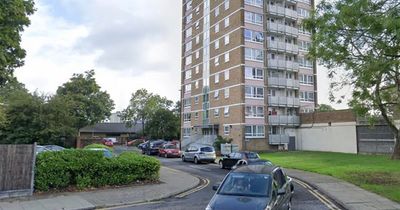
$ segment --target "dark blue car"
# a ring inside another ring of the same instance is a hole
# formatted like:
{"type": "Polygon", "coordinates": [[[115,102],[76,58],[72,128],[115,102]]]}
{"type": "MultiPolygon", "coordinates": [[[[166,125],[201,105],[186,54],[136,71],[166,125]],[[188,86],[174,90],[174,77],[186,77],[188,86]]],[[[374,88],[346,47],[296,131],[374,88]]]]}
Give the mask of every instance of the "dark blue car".
{"type": "Polygon", "coordinates": [[[245,209],[258,210],[291,210],[291,201],[294,190],[291,178],[286,175],[280,167],[276,166],[260,164],[255,165],[249,165],[240,167],[230,172],[224,179],[221,185],[213,186],[213,189],[217,191],[206,208],[206,210],[241,210],[245,209]]]}

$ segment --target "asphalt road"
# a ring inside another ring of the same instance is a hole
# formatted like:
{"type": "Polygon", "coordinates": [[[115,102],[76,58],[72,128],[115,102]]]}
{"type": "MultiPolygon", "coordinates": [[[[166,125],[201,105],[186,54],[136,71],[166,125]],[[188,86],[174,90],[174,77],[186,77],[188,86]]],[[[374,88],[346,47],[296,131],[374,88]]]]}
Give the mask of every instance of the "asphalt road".
{"type": "MultiPolygon", "coordinates": [[[[183,162],[179,159],[170,159],[160,158],[162,165],[175,169],[187,172],[200,177],[206,178],[211,182],[203,189],[188,195],[182,198],[176,198],[176,197],[154,202],[132,206],[128,206],[113,208],[111,209],[126,210],[155,210],[153,209],[162,210],[204,210],[213,195],[215,191],[212,190],[212,186],[218,182],[220,182],[229,171],[229,170],[220,169],[218,164],[204,164],[196,165],[192,163],[183,162]]],[[[295,191],[292,202],[292,209],[297,210],[319,210],[332,209],[322,202],[306,188],[300,185],[295,182],[295,191]]]]}

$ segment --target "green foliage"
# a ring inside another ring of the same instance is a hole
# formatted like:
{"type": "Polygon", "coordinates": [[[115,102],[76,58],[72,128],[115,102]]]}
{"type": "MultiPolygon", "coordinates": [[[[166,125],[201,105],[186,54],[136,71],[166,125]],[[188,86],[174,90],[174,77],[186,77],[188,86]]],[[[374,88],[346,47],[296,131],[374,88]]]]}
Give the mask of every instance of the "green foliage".
{"type": "Polygon", "coordinates": [[[69,114],[76,119],[74,127],[78,130],[83,127],[97,123],[101,121],[110,116],[112,111],[114,107],[114,103],[107,92],[100,90],[100,86],[96,83],[94,70],[91,70],[84,73],[86,74],[74,74],[72,78],[57,89],[57,93],[55,98],[60,98],[59,100],[63,100],[68,107],[69,114]]]}
{"type": "Polygon", "coordinates": [[[316,111],[321,112],[327,112],[336,110],[330,105],[326,104],[319,104],[316,110],[316,111]]]}
{"type": "Polygon", "coordinates": [[[158,138],[170,140],[171,139],[175,139],[179,138],[180,123],[179,118],[178,116],[174,115],[173,111],[171,111],[167,109],[160,109],[150,116],[150,117],[146,127],[146,131],[149,136],[154,139],[160,139],[158,138]]]}
{"type": "Polygon", "coordinates": [[[20,45],[21,41],[21,33],[25,29],[23,28],[30,25],[30,21],[28,17],[34,13],[34,4],[33,0],[8,0],[6,1],[0,1],[0,61],[0,87],[1,87],[8,83],[13,77],[13,73],[16,68],[23,66],[26,53],[24,49],[22,49],[20,45]]]}
{"type": "Polygon", "coordinates": [[[276,164],[287,168],[291,168],[303,170],[331,176],[341,179],[359,186],[365,189],[376,193],[398,202],[400,202],[400,173],[400,161],[391,161],[388,155],[371,155],[351,154],[327,152],[278,152],[276,153],[266,153],[260,154],[261,158],[269,160],[276,164]]]}
{"type": "MultiPolygon", "coordinates": [[[[315,31],[312,36],[313,42],[310,52],[310,56],[317,59],[329,69],[328,75],[334,80],[331,84],[331,100],[336,99],[334,94],[344,86],[349,86],[353,89],[352,98],[349,104],[360,116],[382,116],[391,129],[397,140],[392,157],[394,159],[400,159],[399,129],[395,126],[394,117],[400,113],[400,44],[399,40],[400,16],[400,7],[397,0],[339,0],[335,1],[321,1],[311,18],[304,21],[304,25],[306,29],[315,31]]],[[[339,103],[345,96],[342,96],[338,99],[339,103]]]]}
{"type": "Polygon", "coordinates": [[[215,141],[213,145],[216,151],[220,151],[221,149],[221,144],[231,143],[233,140],[234,139],[230,138],[229,139],[218,135],[216,140],[215,141]]]}
{"type": "Polygon", "coordinates": [[[107,146],[102,144],[92,144],[85,146],[84,149],[99,148],[104,148],[112,152],[113,150],[113,148],[107,146]]]}
{"type": "Polygon", "coordinates": [[[35,189],[41,191],[47,191],[51,189],[64,189],[70,186],[76,186],[81,189],[89,187],[97,187],[113,185],[124,185],[133,183],[139,180],[155,180],[159,178],[160,162],[156,159],[152,157],[144,156],[133,153],[126,152],[117,157],[111,158],[104,158],[101,151],[79,150],[65,150],[57,152],[47,152],[41,153],[37,156],[35,172],[35,189]]]}

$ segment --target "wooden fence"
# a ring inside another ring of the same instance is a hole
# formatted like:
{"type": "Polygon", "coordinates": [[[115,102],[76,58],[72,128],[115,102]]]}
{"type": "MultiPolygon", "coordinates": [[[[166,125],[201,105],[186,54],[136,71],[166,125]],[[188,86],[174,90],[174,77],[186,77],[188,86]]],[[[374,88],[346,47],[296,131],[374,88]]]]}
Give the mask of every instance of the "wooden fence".
{"type": "Polygon", "coordinates": [[[14,197],[21,196],[28,196],[32,195],[33,191],[34,169],[36,153],[36,144],[31,145],[0,145],[0,198],[14,197]]]}

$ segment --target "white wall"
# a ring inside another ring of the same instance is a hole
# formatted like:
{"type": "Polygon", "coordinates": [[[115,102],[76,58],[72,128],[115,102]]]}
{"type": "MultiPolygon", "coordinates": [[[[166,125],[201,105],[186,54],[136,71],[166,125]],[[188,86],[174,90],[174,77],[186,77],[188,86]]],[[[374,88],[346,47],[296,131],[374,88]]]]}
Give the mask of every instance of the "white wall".
{"type": "Polygon", "coordinates": [[[329,127],[328,123],[314,124],[304,124],[300,126],[297,130],[296,141],[296,150],[321,151],[337,152],[350,153],[357,153],[356,125],[356,122],[346,122],[344,123],[333,123],[329,127]]]}

